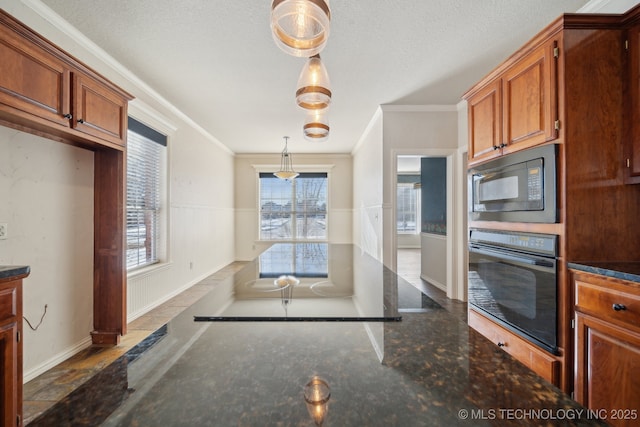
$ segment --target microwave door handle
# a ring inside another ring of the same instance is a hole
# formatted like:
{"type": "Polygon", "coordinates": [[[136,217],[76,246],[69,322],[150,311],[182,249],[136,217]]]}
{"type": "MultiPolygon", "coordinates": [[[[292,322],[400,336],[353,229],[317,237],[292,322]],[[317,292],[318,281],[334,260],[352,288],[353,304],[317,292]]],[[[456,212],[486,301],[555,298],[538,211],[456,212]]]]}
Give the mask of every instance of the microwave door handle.
{"type": "Polygon", "coordinates": [[[500,252],[482,249],[474,246],[470,246],[470,251],[477,253],[486,255],[505,260],[516,262],[523,264],[532,265],[549,268],[554,268],[555,265],[553,261],[519,256],[500,252]]]}

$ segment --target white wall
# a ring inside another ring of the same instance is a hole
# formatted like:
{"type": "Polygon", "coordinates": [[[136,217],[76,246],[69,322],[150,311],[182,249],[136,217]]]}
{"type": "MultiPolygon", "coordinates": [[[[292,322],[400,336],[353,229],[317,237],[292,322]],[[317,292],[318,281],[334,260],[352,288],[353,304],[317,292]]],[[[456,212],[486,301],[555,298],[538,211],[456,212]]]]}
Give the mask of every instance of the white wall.
{"type": "MultiPolygon", "coordinates": [[[[0,222],[8,222],[9,240],[0,241],[0,264],[28,264],[33,272],[24,282],[24,314],[33,323],[37,323],[47,303],[48,309],[42,325],[35,333],[25,325],[24,342],[25,382],[90,344],[89,333],[92,329],[93,237],[93,152],[0,127],[0,222]]],[[[161,265],[130,277],[128,281],[128,316],[130,320],[190,286],[234,260],[234,242],[233,153],[96,46],[63,22],[12,0],[0,0],[0,7],[59,46],[122,87],[137,98],[130,106],[131,114],[143,122],[169,134],[168,256],[161,265]]]]}
{"type": "Polygon", "coordinates": [[[467,176],[466,172],[468,168],[468,114],[466,101],[462,101],[457,105],[458,115],[458,149],[456,155],[457,159],[457,163],[461,165],[460,169],[462,172],[454,181],[456,192],[459,196],[454,208],[455,213],[454,217],[455,225],[455,229],[458,230],[459,240],[456,249],[454,271],[456,273],[451,287],[452,297],[467,302],[468,251],[468,199],[467,176]]]}
{"type": "MultiPolygon", "coordinates": [[[[258,195],[258,172],[274,172],[280,168],[280,154],[238,154],[235,158],[234,174],[235,178],[235,213],[235,245],[236,249],[235,256],[237,260],[251,260],[269,247],[272,243],[259,241],[259,233],[258,226],[259,222],[258,195]]],[[[295,154],[295,144],[290,144],[289,148],[292,158],[293,168],[298,172],[327,172],[329,188],[328,195],[328,241],[332,243],[352,243],[352,187],[352,159],[350,155],[337,154],[331,155],[307,154],[295,154]]]]}
{"type": "MultiPolygon", "coordinates": [[[[454,255],[455,249],[459,243],[458,234],[452,219],[454,214],[454,197],[458,197],[453,186],[453,178],[463,173],[454,158],[457,152],[458,139],[457,135],[458,119],[456,108],[452,106],[408,106],[391,105],[382,107],[384,127],[384,152],[384,236],[395,236],[395,196],[397,159],[398,155],[419,155],[425,157],[447,157],[447,196],[448,232],[446,237],[426,235],[422,232],[421,240],[422,266],[421,277],[444,289],[448,289],[453,282],[454,255]]],[[[398,239],[386,239],[384,247],[384,263],[392,268],[396,267],[396,251],[398,239]]]]}
{"type": "Polygon", "coordinates": [[[378,260],[382,262],[383,254],[383,193],[382,189],[383,183],[383,125],[382,110],[378,108],[368,127],[353,151],[353,243],[378,260]]]}
{"type": "Polygon", "coordinates": [[[47,305],[47,313],[42,324],[35,333],[24,323],[24,365],[26,371],[59,353],[87,344],[93,323],[93,152],[27,134],[0,126],[0,222],[8,223],[8,240],[0,240],[0,265],[30,265],[31,275],[24,280],[23,305],[24,316],[36,327],[47,305]]]}

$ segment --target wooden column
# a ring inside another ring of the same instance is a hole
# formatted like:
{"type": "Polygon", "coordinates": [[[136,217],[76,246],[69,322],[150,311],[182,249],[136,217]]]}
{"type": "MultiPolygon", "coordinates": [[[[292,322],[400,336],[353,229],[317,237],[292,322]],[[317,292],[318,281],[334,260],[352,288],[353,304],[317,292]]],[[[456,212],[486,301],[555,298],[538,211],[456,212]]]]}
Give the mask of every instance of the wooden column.
{"type": "Polygon", "coordinates": [[[91,332],[93,344],[114,345],[119,343],[120,335],[126,334],[126,300],[125,225],[126,153],[120,150],[104,148],[95,151],[94,166],[94,319],[94,331],[91,332]]]}

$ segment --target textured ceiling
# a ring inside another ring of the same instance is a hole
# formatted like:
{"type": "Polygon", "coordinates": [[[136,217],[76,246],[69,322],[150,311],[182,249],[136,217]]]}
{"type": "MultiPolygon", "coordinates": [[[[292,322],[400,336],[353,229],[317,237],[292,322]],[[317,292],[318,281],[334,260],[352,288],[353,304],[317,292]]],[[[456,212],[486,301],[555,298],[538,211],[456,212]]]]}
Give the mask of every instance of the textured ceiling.
{"type": "Polygon", "coordinates": [[[330,140],[322,143],[307,142],[302,136],[304,112],[295,105],[296,82],[305,59],[288,56],[274,45],[269,28],[270,0],[41,0],[47,5],[235,153],[280,152],[284,135],[290,136],[289,149],[293,152],[349,153],[359,140],[379,105],[384,104],[413,105],[455,105],[466,90],[561,13],[577,11],[586,0],[332,0],[331,34],[322,56],[332,83],[333,99],[329,114],[331,129],[330,140]]]}

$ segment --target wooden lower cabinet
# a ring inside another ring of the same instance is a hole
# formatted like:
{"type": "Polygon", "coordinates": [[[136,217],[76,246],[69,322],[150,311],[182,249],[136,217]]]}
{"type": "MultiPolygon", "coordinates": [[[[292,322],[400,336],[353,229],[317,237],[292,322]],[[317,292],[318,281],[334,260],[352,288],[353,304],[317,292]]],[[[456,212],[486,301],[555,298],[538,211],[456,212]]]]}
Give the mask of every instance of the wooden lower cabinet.
{"type": "Polygon", "coordinates": [[[470,308],[468,315],[468,324],[487,338],[540,376],[556,386],[560,386],[560,379],[561,363],[557,358],[532,344],[470,308]]]}
{"type": "Polygon", "coordinates": [[[640,284],[587,273],[573,271],[576,310],[575,317],[576,329],[575,396],[576,400],[590,409],[606,415],[606,422],[613,426],[636,426],[640,424],[640,337],[640,284]]]}
{"type": "Polygon", "coordinates": [[[23,384],[22,347],[21,337],[22,329],[22,277],[27,277],[25,275],[0,279],[0,388],[2,396],[0,403],[0,421],[2,426],[22,426],[22,404],[23,400],[22,391],[23,384]]]}

